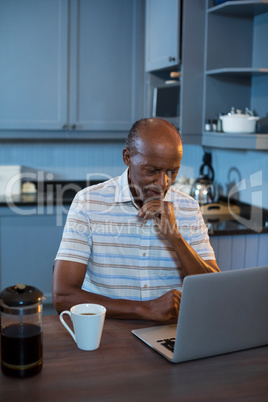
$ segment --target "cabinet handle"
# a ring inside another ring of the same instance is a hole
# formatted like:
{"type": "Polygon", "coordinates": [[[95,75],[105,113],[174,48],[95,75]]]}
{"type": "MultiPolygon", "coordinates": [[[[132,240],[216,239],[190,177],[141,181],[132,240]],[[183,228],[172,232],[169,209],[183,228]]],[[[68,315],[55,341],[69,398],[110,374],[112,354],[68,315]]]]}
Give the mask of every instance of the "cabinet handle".
{"type": "Polygon", "coordinates": [[[69,125],[67,124],[63,124],[62,127],[63,129],[70,130],[70,129],[73,130],[77,128],[76,124],[69,125]]]}
{"type": "Polygon", "coordinates": [[[174,57],[169,56],[169,62],[175,62],[176,60],[176,58],[174,57]]]}

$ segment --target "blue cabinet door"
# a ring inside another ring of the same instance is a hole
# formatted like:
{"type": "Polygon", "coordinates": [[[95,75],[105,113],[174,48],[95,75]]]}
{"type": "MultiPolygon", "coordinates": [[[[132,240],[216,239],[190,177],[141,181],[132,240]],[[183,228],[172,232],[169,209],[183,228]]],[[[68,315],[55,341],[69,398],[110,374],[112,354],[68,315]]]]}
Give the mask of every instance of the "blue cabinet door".
{"type": "Polygon", "coordinates": [[[0,5],[0,129],[60,129],[66,121],[67,115],[67,61],[68,37],[67,33],[68,25],[68,2],[64,0],[27,0],[19,1],[1,0],[0,5]]]}
{"type": "MultiPolygon", "coordinates": [[[[57,220],[57,215],[54,207],[54,212],[44,210],[43,214],[30,213],[36,208],[22,208],[22,215],[10,212],[7,208],[2,208],[1,212],[0,227],[0,285],[1,289],[20,283],[38,287],[46,296],[46,303],[52,303],[52,280],[54,260],[61,240],[63,229],[63,223],[59,226],[57,220]]],[[[65,215],[63,220],[65,221],[65,215]]]]}
{"type": "Polygon", "coordinates": [[[231,270],[268,265],[268,250],[267,245],[268,237],[268,233],[264,233],[260,234],[256,233],[256,234],[237,235],[229,236],[211,236],[210,238],[211,244],[214,250],[217,262],[219,267],[222,271],[231,270]]]}
{"type": "Polygon", "coordinates": [[[142,0],[71,0],[70,63],[70,126],[78,130],[128,130],[133,122],[142,115],[142,76],[143,57],[142,44],[143,40],[142,21],[142,0]]]}
{"type": "Polygon", "coordinates": [[[145,51],[146,57],[146,71],[151,71],[176,66],[180,63],[179,57],[180,49],[180,0],[146,0],[146,47],[145,51]]]}

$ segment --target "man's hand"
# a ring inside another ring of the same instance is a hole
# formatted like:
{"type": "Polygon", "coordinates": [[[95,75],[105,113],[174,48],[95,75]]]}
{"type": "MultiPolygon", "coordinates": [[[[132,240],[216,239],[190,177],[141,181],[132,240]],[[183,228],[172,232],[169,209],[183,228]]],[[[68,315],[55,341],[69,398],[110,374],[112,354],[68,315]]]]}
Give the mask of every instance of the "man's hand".
{"type": "Polygon", "coordinates": [[[170,234],[178,233],[178,230],[174,212],[174,207],[172,202],[165,201],[161,199],[154,199],[143,205],[139,212],[139,216],[144,218],[144,220],[148,220],[149,218],[153,219],[158,226],[160,231],[164,236],[168,236],[170,234]]]}
{"type": "Polygon", "coordinates": [[[151,300],[144,302],[144,306],[146,311],[144,318],[157,321],[162,321],[160,322],[166,321],[177,322],[180,305],[181,297],[181,292],[175,289],[164,294],[156,299],[151,300]],[[146,316],[148,313],[148,317],[146,316]]]}

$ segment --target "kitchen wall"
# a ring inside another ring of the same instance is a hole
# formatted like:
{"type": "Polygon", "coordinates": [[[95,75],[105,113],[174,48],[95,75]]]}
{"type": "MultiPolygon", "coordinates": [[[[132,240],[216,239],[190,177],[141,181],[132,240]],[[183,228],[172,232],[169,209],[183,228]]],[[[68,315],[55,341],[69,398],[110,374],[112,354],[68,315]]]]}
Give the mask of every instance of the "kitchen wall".
{"type": "MultiPolygon", "coordinates": [[[[112,177],[120,174],[124,167],[122,160],[122,152],[123,144],[115,141],[77,142],[39,142],[8,143],[2,143],[0,146],[0,165],[10,164],[21,165],[30,167],[53,174],[53,180],[86,180],[87,173],[91,173],[100,178],[104,174],[112,177]]],[[[50,174],[49,180],[52,178],[50,174]]]]}
{"type": "MultiPolygon", "coordinates": [[[[67,142],[37,142],[0,142],[0,165],[21,165],[54,174],[47,177],[51,180],[87,180],[89,174],[93,180],[99,178],[104,179],[120,175],[125,168],[122,158],[123,141],[67,142]]],[[[212,153],[212,164],[215,171],[215,182],[219,187],[222,194],[227,195],[229,190],[233,188],[233,197],[254,205],[268,208],[268,158],[266,152],[254,151],[240,151],[208,148],[205,150],[212,153]],[[237,190],[233,187],[241,183],[237,190]]],[[[198,178],[204,150],[201,146],[185,145],[182,165],[180,173],[187,177],[198,178]]]]}

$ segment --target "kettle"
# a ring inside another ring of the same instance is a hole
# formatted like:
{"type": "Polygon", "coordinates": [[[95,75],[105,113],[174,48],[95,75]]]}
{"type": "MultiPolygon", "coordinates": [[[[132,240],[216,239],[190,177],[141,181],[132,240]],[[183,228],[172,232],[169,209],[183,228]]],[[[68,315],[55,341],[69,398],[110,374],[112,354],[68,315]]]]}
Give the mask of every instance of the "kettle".
{"type": "Polygon", "coordinates": [[[216,196],[215,187],[213,183],[214,177],[214,171],[210,163],[211,161],[211,155],[205,153],[203,160],[203,163],[200,168],[200,176],[193,184],[191,188],[190,194],[197,202],[198,200],[199,205],[203,205],[208,204],[213,202],[216,196]],[[205,167],[208,171],[205,175],[204,173],[205,167]]]}
{"type": "Polygon", "coordinates": [[[18,285],[8,287],[1,292],[0,297],[1,325],[1,366],[3,374],[13,377],[28,377],[36,374],[40,372],[42,368],[42,305],[43,293],[37,288],[23,284],[16,284],[18,285]]]}

